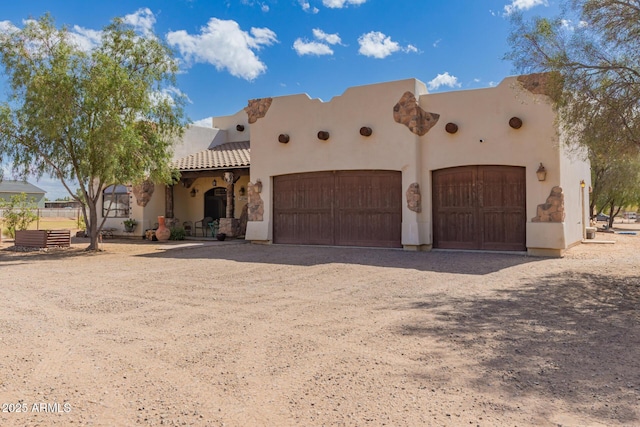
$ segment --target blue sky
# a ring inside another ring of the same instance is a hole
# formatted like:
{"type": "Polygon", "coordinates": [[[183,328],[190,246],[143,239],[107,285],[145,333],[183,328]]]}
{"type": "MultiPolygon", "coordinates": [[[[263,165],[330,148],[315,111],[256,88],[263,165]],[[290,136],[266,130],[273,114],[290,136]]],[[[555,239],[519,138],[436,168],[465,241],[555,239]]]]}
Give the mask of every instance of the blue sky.
{"type": "MultiPolygon", "coordinates": [[[[208,117],[233,114],[246,106],[248,99],[303,93],[327,101],[349,87],[414,77],[426,83],[430,92],[483,88],[494,85],[515,72],[512,64],[502,59],[508,49],[509,13],[521,10],[526,16],[552,16],[558,12],[558,0],[198,0],[29,0],[24,1],[5,1],[0,4],[0,30],[9,26],[22,27],[24,19],[39,17],[49,11],[58,25],[67,25],[77,36],[79,42],[90,46],[99,30],[117,16],[123,16],[140,31],[152,31],[171,45],[181,62],[177,88],[188,96],[187,115],[196,124],[206,123],[208,117]]],[[[55,183],[45,178],[35,184],[48,191],[47,197],[53,199],[66,195],[55,183]]]]}

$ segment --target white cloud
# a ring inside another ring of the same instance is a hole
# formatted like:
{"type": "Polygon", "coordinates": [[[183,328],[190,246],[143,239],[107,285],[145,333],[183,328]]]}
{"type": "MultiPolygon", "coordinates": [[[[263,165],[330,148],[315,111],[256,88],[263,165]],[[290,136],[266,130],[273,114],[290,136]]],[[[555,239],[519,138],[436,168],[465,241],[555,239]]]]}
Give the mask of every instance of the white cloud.
{"type": "Polygon", "coordinates": [[[146,36],[153,34],[153,27],[156,21],[156,19],[152,11],[148,8],[141,8],[132,14],[125,15],[123,19],[124,23],[128,24],[134,27],[134,29],[140,32],[146,36]]]}
{"type": "Polygon", "coordinates": [[[177,47],[181,54],[189,61],[212,64],[219,70],[225,69],[234,76],[250,81],[267,71],[267,67],[257,56],[254,51],[278,42],[276,33],[267,28],[252,28],[249,33],[240,29],[237,22],[230,20],[222,20],[215,18],[211,18],[206,27],[201,28],[200,34],[192,35],[183,30],[168,33],[166,37],[169,44],[177,47]]]}
{"type": "Polygon", "coordinates": [[[156,91],[149,94],[149,97],[152,103],[157,104],[162,102],[166,102],[170,105],[175,105],[175,98],[185,98],[188,103],[193,103],[184,92],[173,86],[170,86],[159,91],[156,91]]]}
{"type": "Polygon", "coordinates": [[[349,5],[360,5],[366,3],[367,0],[322,0],[322,2],[325,7],[332,8],[342,8],[349,5]]]}
{"type": "Polygon", "coordinates": [[[299,38],[294,41],[293,47],[297,54],[301,56],[306,55],[331,55],[335,52],[326,44],[314,41],[306,41],[299,38]]]}
{"type": "Polygon", "coordinates": [[[517,11],[522,10],[527,10],[540,5],[548,6],[548,0],[512,0],[511,4],[504,6],[505,15],[509,15],[517,11]]]}
{"type": "Polygon", "coordinates": [[[443,86],[451,87],[452,88],[459,87],[462,85],[458,81],[457,77],[451,75],[447,72],[437,75],[433,80],[429,81],[427,85],[429,90],[436,90],[443,86]]]}
{"type": "Polygon", "coordinates": [[[268,5],[264,4],[261,7],[262,12],[267,13],[265,12],[269,12],[270,9],[268,5]]]}
{"type": "Polygon", "coordinates": [[[358,42],[360,46],[359,53],[363,55],[380,59],[384,58],[398,51],[411,52],[418,52],[418,49],[412,45],[405,47],[400,46],[397,42],[391,40],[391,38],[380,32],[372,31],[359,37],[358,42]]]}
{"type": "Polygon", "coordinates": [[[212,117],[208,117],[193,122],[192,125],[195,126],[211,128],[213,127],[212,121],[212,117]]]}
{"type": "Polygon", "coordinates": [[[310,41],[300,38],[296,39],[292,48],[301,56],[306,55],[333,55],[334,52],[329,45],[341,44],[341,39],[338,34],[327,34],[322,30],[317,28],[312,30],[314,37],[319,41],[310,41]]]}
{"type": "Polygon", "coordinates": [[[339,44],[341,44],[341,39],[337,33],[335,34],[328,34],[323,31],[319,29],[313,29],[312,31],[315,38],[319,40],[324,41],[332,45],[339,44]]]}
{"type": "Polygon", "coordinates": [[[301,6],[303,10],[303,11],[311,13],[316,14],[319,12],[319,9],[315,7],[312,8],[310,4],[307,0],[298,0],[298,1],[301,6]]]}
{"type": "Polygon", "coordinates": [[[19,28],[15,26],[12,22],[11,22],[7,20],[3,21],[0,21],[0,34],[9,34],[19,30],[19,28]]]}
{"type": "Polygon", "coordinates": [[[68,33],[71,39],[70,41],[76,45],[80,49],[85,52],[89,52],[95,48],[101,43],[102,35],[102,31],[88,29],[75,25],[72,30],[68,33]]]}
{"type": "Polygon", "coordinates": [[[436,40],[433,44],[433,47],[436,48],[438,48],[439,44],[441,43],[442,39],[440,39],[436,40]]]}

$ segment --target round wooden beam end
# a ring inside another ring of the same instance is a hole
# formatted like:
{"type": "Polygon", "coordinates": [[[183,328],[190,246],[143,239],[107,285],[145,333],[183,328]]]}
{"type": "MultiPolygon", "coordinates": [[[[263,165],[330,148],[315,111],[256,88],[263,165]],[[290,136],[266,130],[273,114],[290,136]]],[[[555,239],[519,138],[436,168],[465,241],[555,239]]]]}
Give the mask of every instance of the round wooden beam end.
{"type": "Polygon", "coordinates": [[[368,137],[372,135],[372,129],[369,127],[361,127],[359,133],[363,136],[368,137]]]}
{"type": "Polygon", "coordinates": [[[521,128],[523,123],[521,119],[517,117],[512,117],[509,121],[509,126],[513,128],[514,129],[519,129],[521,128]]]}
{"type": "Polygon", "coordinates": [[[329,139],[330,135],[329,132],[325,131],[319,131],[317,135],[318,139],[325,141],[329,139]]]}
{"type": "Polygon", "coordinates": [[[454,134],[458,131],[458,125],[454,123],[450,122],[445,125],[445,129],[447,133],[454,134]]]}
{"type": "Polygon", "coordinates": [[[278,138],[278,141],[281,143],[285,144],[289,142],[290,138],[288,134],[280,134],[278,138]]]}

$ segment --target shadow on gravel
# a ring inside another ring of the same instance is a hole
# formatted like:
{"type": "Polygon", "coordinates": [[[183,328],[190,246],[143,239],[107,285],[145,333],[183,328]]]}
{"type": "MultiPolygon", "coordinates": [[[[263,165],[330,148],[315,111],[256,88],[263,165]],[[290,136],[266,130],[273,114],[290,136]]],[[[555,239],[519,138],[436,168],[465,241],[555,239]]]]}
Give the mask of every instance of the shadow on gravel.
{"type": "Polygon", "coordinates": [[[410,252],[394,249],[350,248],[337,247],[237,244],[235,245],[216,245],[181,247],[139,255],[141,257],[195,260],[200,259],[216,259],[229,260],[237,262],[308,266],[327,264],[350,264],[440,272],[475,275],[483,275],[519,265],[545,260],[542,258],[536,258],[517,253],[511,254],[483,252],[410,252]]]}
{"type": "Polygon", "coordinates": [[[577,414],[611,425],[612,421],[626,425],[640,425],[640,275],[613,280],[607,276],[569,272],[560,277],[547,277],[536,283],[530,283],[515,291],[499,292],[492,298],[470,300],[441,297],[437,300],[422,301],[395,309],[420,310],[435,317],[436,322],[404,325],[398,332],[404,335],[433,337],[463,353],[477,372],[478,378],[471,386],[485,393],[500,390],[517,401],[518,396],[530,395],[549,401],[562,401],[577,414]]]}

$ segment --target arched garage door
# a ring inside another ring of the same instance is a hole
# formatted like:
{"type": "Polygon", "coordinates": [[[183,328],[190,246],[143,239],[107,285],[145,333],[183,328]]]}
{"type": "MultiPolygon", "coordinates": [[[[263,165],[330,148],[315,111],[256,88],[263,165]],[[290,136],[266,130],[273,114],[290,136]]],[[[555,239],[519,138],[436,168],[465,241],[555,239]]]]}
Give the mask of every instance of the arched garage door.
{"type": "Polygon", "coordinates": [[[401,171],[367,171],[338,171],[318,172],[277,176],[273,179],[273,212],[274,216],[273,243],[294,244],[363,246],[372,247],[401,247],[402,194],[401,171]]]}
{"type": "Polygon", "coordinates": [[[518,251],[526,249],[526,203],[525,168],[505,166],[468,166],[433,171],[433,220],[434,248],[499,250],[511,250],[518,251]]]}

